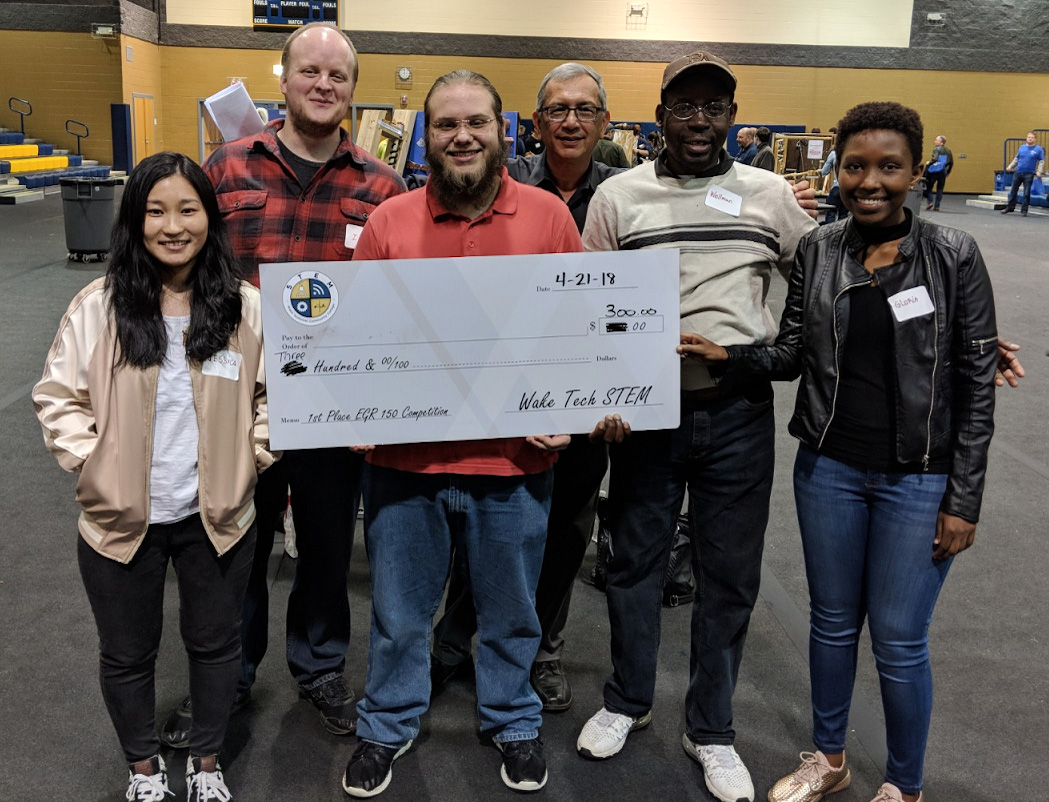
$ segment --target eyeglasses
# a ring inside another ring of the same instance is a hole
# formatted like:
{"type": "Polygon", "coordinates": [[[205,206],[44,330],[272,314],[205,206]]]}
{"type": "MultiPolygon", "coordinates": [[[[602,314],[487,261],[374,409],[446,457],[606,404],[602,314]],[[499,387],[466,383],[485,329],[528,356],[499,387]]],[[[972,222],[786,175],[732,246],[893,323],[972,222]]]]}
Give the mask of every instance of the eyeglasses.
{"type": "Polygon", "coordinates": [[[692,119],[698,112],[702,111],[704,117],[709,121],[717,121],[726,115],[730,108],[729,104],[719,101],[711,101],[700,107],[689,102],[683,101],[672,106],[668,109],[675,118],[685,121],[692,119]]]}
{"type": "Polygon", "coordinates": [[[433,131],[442,136],[447,136],[454,135],[462,125],[470,132],[479,132],[485,129],[495,119],[491,117],[475,117],[464,119],[442,119],[431,121],[430,126],[433,131]]]}
{"type": "Polygon", "coordinates": [[[564,122],[568,117],[569,113],[574,112],[578,122],[583,123],[588,123],[593,122],[597,119],[598,115],[607,110],[604,108],[585,105],[583,106],[575,107],[560,105],[553,105],[540,108],[539,112],[545,115],[547,119],[553,122],[564,122]]]}

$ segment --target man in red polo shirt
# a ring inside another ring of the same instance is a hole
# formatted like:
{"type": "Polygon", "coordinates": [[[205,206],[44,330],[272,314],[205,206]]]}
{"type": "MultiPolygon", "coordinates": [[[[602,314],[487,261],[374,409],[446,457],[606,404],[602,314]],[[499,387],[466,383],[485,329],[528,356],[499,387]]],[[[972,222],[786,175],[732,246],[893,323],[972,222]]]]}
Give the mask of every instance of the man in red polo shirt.
{"type": "MultiPolygon", "coordinates": [[[[453,548],[472,587],[478,618],[477,697],[482,732],[491,736],[503,755],[501,774],[504,783],[517,791],[534,791],[544,786],[548,774],[539,735],[541,704],[528,679],[541,634],[533,600],[545,544],[555,452],[569,444],[568,435],[478,441],[380,446],[368,453],[363,484],[367,549],[372,572],[372,624],[369,666],[363,698],[359,704],[358,746],[347,767],[342,787],[350,796],[367,797],[383,792],[391,780],[391,763],[407,750],[419,733],[419,717],[428,709],[430,694],[429,634],[432,617],[442,597],[453,548]]],[[[438,78],[425,101],[427,159],[433,171],[425,189],[390,200],[371,215],[358,243],[354,259],[398,259],[576,252],[583,250],[579,233],[566,204],[548,192],[512,181],[506,173],[501,98],[482,75],[462,70],[438,78]]],[[[611,416],[599,424],[592,437],[622,438],[626,425],[611,416]]]]}

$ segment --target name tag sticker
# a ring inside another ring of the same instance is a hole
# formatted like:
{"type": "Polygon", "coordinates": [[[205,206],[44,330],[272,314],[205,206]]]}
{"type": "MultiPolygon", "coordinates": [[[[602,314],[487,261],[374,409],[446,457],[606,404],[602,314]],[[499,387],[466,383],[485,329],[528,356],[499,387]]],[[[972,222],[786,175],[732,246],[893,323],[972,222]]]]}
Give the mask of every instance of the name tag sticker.
{"type": "Polygon", "coordinates": [[[913,288],[899,292],[889,298],[888,302],[897,321],[902,322],[913,318],[930,314],[935,310],[927,290],[924,286],[918,286],[913,288]]]}
{"type": "Polygon", "coordinates": [[[202,364],[202,374],[208,376],[215,376],[236,381],[239,377],[239,373],[242,360],[242,354],[227,350],[220,350],[202,364]]]}
{"type": "Polygon", "coordinates": [[[705,202],[707,206],[727,213],[738,218],[741,212],[742,198],[741,196],[716,185],[711,185],[706,196],[705,202]]]}
{"type": "Polygon", "coordinates": [[[363,226],[352,224],[347,224],[345,234],[344,244],[346,248],[356,248],[359,239],[363,230],[363,226]]]}

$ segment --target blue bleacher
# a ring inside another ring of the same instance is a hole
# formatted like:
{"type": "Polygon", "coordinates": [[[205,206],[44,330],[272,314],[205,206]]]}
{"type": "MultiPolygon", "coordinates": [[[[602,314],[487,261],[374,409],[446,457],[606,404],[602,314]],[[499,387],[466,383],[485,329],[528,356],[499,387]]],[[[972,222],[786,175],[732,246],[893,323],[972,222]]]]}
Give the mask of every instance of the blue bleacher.
{"type": "Polygon", "coordinates": [[[0,134],[0,144],[24,144],[24,134],[17,132],[4,132],[0,134]]]}
{"type": "Polygon", "coordinates": [[[111,167],[96,166],[98,167],[80,167],[56,171],[35,175],[18,176],[18,181],[28,189],[37,189],[57,185],[61,178],[106,178],[110,176],[111,167]]]}

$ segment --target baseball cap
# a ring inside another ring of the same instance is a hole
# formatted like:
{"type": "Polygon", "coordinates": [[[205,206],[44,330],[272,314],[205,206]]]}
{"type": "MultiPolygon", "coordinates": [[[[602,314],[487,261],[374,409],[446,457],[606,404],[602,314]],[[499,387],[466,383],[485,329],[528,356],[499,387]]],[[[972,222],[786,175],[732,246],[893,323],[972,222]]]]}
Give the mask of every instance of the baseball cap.
{"type": "Polygon", "coordinates": [[[705,51],[697,51],[681,57],[668,64],[664,71],[661,87],[664,92],[670,83],[687,71],[702,68],[719,72],[729,79],[733,92],[737,85],[737,79],[729,65],[723,60],[705,51]]]}

